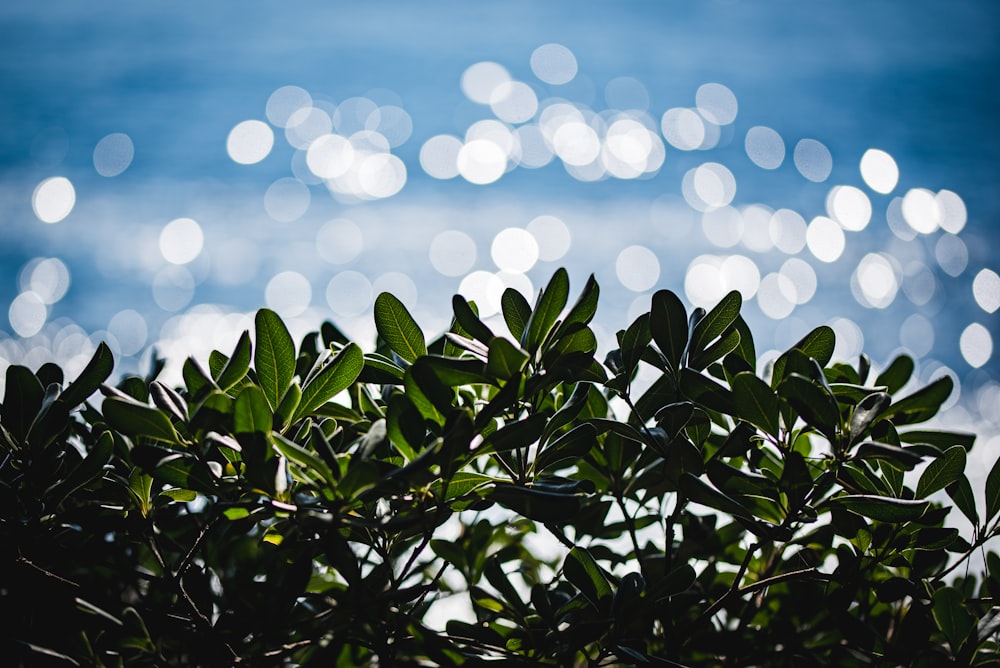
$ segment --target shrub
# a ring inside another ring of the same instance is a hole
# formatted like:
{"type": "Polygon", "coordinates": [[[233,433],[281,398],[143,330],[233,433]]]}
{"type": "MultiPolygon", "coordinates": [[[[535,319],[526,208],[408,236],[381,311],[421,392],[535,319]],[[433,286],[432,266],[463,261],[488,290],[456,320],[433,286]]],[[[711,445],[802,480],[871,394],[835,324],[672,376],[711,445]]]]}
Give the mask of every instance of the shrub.
{"type": "Polygon", "coordinates": [[[874,377],[865,356],[854,366],[831,361],[835,335],[827,326],[815,329],[758,375],[754,344],[735,291],[711,310],[690,312],[666,289],[653,295],[651,309],[617,334],[618,347],[599,364],[592,329],[599,289],[592,276],[570,308],[568,273],[558,270],[533,305],[512,289],[503,294],[502,315],[510,336],[494,334],[467,300],[455,295],[451,331],[430,343],[398,299],[382,293],[374,304],[377,350],[366,354],[329,322],[296,345],[278,315],[261,309],[232,352],[184,362],[181,388],[159,383],[160,360],[147,378],[127,377],[111,387],[112,353],[103,343],[85,370],[69,385],[56,365],[8,367],[2,411],[0,497],[4,655],[23,665],[477,665],[499,658],[512,665],[979,665],[997,661],[999,558],[990,552],[983,576],[968,575],[968,559],[999,531],[1000,466],[989,472],[984,505],[978,505],[964,471],[973,436],[924,429],[953,388],[947,376],[897,399],[915,369],[912,359],[899,356],[874,377]],[[971,536],[945,526],[948,498],[972,525],[971,536]],[[640,389],[635,380],[640,366],[652,380],[640,389]]]}

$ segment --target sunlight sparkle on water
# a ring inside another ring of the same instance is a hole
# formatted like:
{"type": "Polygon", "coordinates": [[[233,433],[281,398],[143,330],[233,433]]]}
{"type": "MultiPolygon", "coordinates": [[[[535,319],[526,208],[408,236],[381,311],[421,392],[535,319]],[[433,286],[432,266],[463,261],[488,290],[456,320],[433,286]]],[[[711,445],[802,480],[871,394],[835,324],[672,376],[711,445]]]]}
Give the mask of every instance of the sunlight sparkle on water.
{"type": "Polygon", "coordinates": [[[539,257],[539,249],[536,239],[529,231],[519,228],[505,228],[494,237],[491,247],[491,256],[494,262],[500,270],[513,273],[523,273],[529,271],[535,264],[539,257]]]}
{"type": "Polygon", "coordinates": [[[337,274],[329,281],[325,294],[326,302],[335,315],[346,317],[352,317],[361,314],[372,304],[373,292],[371,283],[366,276],[357,271],[349,270],[337,274]]]}
{"type": "Polygon", "coordinates": [[[102,138],[97,144],[93,152],[93,162],[95,169],[101,176],[114,177],[125,171],[131,165],[134,155],[134,146],[130,137],[123,133],[112,133],[102,138]]]}
{"type": "Polygon", "coordinates": [[[269,125],[261,121],[252,119],[243,121],[234,126],[228,135],[226,145],[227,153],[234,162],[246,165],[259,163],[270,154],[274,144],[274,133],[269,125]]]}
{"type": "Polygon", "coordinates": [[[638,245],[633,245],[625,248],[618,254],[615,265],[616,276],[621,284],[628,289],[635,292],[643,292],[653,287],[660,278],[660,263],[655,253],[647,247],[638,245]]]}
{"type": "Polygon", "coordinates": [[[312,297],[311,285],[308,279],[300,273],[293,271],[283,271],[271,278],[265,289],[265,304],[284,318],[295,317],[306,311],[310,304],[312,297]]]}
{"type": "Polygon", "coordinates": [[[806,233],[806,243],[811,253],[822,262],[831,263],[839,259],[843,252],[846,244],[846,239],[842,228],[835,220],[822,216],[817,216],[809,223],[806,233]]]}
{"type": "Polygon", "coordinates": [[[977,274],[973,282],[972,288],[975,301],[980,308],[988,313],[995,313],[1000,307],[1000,276],[994,271],[990,269],[982,269],[977,274]]]}
{"type": "Polygon", "coordinates": [[[537,47],[531,54],[530,63],[532,71],[539,80],[552,85],[560,85],[568,83],[576,76],[578,69],[577,61],[571,50],[561,44],[551,43],[537,47]]]}
{"type": "Polygon", "coordinates": [[[164,258],[169,262],[176,265],[182,265],[192,262],[202,251],[204,243],[204,236],[200,225],[194,220],[190,218],[178,218],[168,223],[161,231],[159,237],[159,249],[164,258]]]}
{"type": "Polygon", "coordinates": [[[880,309],[887,308],[894,300],[899,288],[899,271],[894,259],[881,254],[869,253],[862,258],[851,278],[851,290],[855,298],[862,306],[880,309]]]}
{"type": "Polygon", "coordinates": [[[959,342],[961,354],[968,364],[974,368],[982,367],[990,360],[993,350],[993,344],[992,337],[988,329],[979,323],[972,323],[963,330],[959,342]]]}
{"type": "Polygon", "coordinates": [[[860,162],[860,172],[865,183],[874,191],[881,194],[889,194],[895,189],[899,178],[899,171],[896,161],[887,152],[877,149],[868,149],[863,155],[860,162]]]}
{"type": "Polygon", "coordinates": [[[35,189],[32,196],[32,205],[34,213],[39,220],[45,223],[58,223],[67,217],[74,208],[76,201],[76,193],[73,185],[66,177],[58,176],[49,178],[41,182],[35,189]]]}
{"type": "Polygon", "coordinates": [[[481,105],[490,105],[495,91],[500,85],[511,82],[511,77],[506,68],[494,62],[485,61],[477,63],[467,68],[463,73],[460,81],[461,89],[468,99],[481,105]]]}
{"type": "Polygon", "coordinates": [[[796,145],[793,156],[794,164],[802,176],[813,182],[823,182],[828,178],[832,170],[832,157],[828,148],[822,143],[813,139],[802,139],[796,145]]]}
{"type": "Polygon", "coordinates": [[[475,241],[466,233],[455,230],[446,230],[436,235],[429,245],[429,258],[432,265],[442,275],[455,277],[465,274],[474,266],[477,256],[477,249],[475,241]]]}
{"type": "Polygon", "coordinates": [[[557,261],[564,257],[569,250],[572,239],[570,229],[561,219],[550,215],[541,215],[529,222],[526,228],[536,240],[538,247],[538,259],[545,261],[557,261]]]}
{"type": "Polygon", "coordinates": [[[57,258],[36,258],[25,264],[20,273],[19,286],[23,292],[33,292],[46,304],[51,305],[61,300],[69,288],[71,281],[70,273],[64,262],[57,258]]]}
{"type": "Polygon", "coordinates": [[[755,126],[748,130],[745,139],[744,146],[748,157],[759,167],[770,170],[777,169],[783,163],[785,156],[785,144],[779,133],[769,127],[755,126]]]}
{"type": "Polygon", "coordinates": [[[863,191],[853,186],[839,185],[830,189],[826,201],[827,214],[842,225],[846,230],[855,232],[863,230],[869,224],[872,214],[872,207],[870,201],[863,191]]]}

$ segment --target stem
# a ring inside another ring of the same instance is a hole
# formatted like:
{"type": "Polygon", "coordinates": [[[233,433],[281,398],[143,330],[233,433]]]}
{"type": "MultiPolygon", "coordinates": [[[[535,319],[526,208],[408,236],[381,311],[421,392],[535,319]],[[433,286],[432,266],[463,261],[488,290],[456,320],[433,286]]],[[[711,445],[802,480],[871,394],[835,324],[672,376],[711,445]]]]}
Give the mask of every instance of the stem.
{"type": "Polygon", "coordinates": [[[640,551],[634,518],[629,514],[621,495],[616,495],[615,499],[620,509],[623,514],[627,529],[630,536],[634,551],[636,561],[639,563],[640,570],[645,578],[645,575],[643,566],[644,562],[640,557],[640,551]]]}
{"type": "Polygon", "coordinates": [[[743,593],[739,586],[742,579],[756,550],[760,547],[756,542],[749,547],[731,587],[708,608],[704,611],[700,617],[710,619],[718,610],[730,596],[734,594],[743,593]]]}

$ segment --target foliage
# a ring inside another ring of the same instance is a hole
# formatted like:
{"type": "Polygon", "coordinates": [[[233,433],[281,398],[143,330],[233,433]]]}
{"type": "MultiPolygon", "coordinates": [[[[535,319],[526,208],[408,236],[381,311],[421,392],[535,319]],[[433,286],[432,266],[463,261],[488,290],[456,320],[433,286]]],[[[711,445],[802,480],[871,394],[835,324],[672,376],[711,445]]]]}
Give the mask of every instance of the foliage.
{"type": "Polygon", "coordinates": [[[984,505],[977,503],[964,471],[973,436],[922,429],[953,389],[947,376],[897,399],[910,380],[914,361],[900,356],[874,378],[865,356],[854,366],[831,361],[835,334],[825,326],[811,332],[759,375],[753,341],[735,291],[710,310],[687,311],[675,293],[657,291],[647,312],[617,334],[619,347],[598,363],[592,322],[600,291],[592,276],[569,308],[569,276],[559,269],[532,305],[513,289],[502,295],[503,334],[495,334],[466,299],[454,297],[451,331],[430,343],[399,299],[384,293],[375,302],[378,348],[366,354],[328,322],[296,345],[278,315],[263,309],[233,350],[183,364],[183,387],[157,382],[161,360],[146,378],[127,377],[111,387],[112,353],[103,343],[79,378],[66,385],[61,368],[9,366],[1,416],[0,535],[4,656],[22,665],[476,665],[501,658],[511,665],[984,665],[998,660],[1000,557],[990,552],[981,578],[961,567],[999,530],[1000,465],[989,472],[984,505]],[[971,522],[971,536],[943,526],[951,506],[971,522]]]}

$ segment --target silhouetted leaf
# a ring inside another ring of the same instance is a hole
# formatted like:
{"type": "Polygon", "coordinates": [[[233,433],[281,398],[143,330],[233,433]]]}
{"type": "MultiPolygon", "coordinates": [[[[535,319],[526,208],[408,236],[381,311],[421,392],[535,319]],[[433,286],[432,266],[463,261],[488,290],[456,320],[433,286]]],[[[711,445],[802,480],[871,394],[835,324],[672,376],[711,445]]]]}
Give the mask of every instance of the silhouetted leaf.
{"type": "Polygon", "coordinates": [[[737,417],[756,426],[774,438],[778,439],[780,430],[779,409],[779,400],[774,391],[763,381],[750,372],[743,372],[736,375],[733,381],[732,390],[737,410],[737,417]]]}
{"type": "Polygon", "coordinates": [[[535,443],[541,435],[548,418],[542,413],[535,413],[523,419],[509,423],[487,436],[477,450],[477,454],[483,454],[491,452],[503,452],[518,448],[525,448],[535,443]]]}
{"type": "Polygon", "coordinates": [[[595,608],[602,609],[604,605],[610,601],[614,594],[607,575],[594,558],[585,548],[573,547],[567,555],[563,563],[563,570],[568,581],[576,587],[595,608]]]}
{"type": "Polygon", "coordinates": [[[922,474],[918,482],[915,494],[917,498],[924,499],[955,481],[963,475],[966,463],[966,452],[962,446],[956,445],[945,451],[941,456],[930,463],[922,474]]]}
{"type": "Polygon", "coordinates": [[[101,342],[87,365],[74,381],[68,385],[62,393],[60,399],[71,409],[82,403],[96,391],[100,386],[112,373],[114,361],[113,355],[106,343],[101,342]]]}
{"type": "Polygon", "coordinates": [[[555,324],[558,317],[568,300],[569,282],[568,275],[565,269],[561,268],[555,272],[547,285],[540,294],[525,326],[525,330],[521,337],[521,343],[528,352],[533,354],[540,346],[555,324]]]}
{"type": "Polygon", "coordinates": [[[360,348],[356,343],[350,343],[338,352],[335,357],[322,368],[302,389],[302,397],[292,422],[310,414],[337,394],[350,386],[357,379],[364,365],[364,358],[360,348]]]}
{"type": "Polygon", "coordinates": [[[871,425],[885,410],[891,404],[891,397],[888,393],[879,392],[868,395],[856,405],[851,417],[849,439],[850,445],[858,442],[865,434],[871,425]]]}
{"type": "Polygon", "coordinates": [[[899,391],[909,380],[912,375],[914,368],[914,360],[909,355],[900,355],[894,359],[890,365],[880,373],[875,382],[875,386],[885,386],[888,393],[893,394],[899,391]]]}
{"type": "Polygon", "coordinates": [[[245,377],[250,367],[251,355],[251,345],[249,332],[244,331],[227,363],[216,378],[216,382],[220,389],[227,391],[232,388],[245,377]]]}
{"type": "Polygon", "coordinates": [[[513,288],[507,287],[501,295],[501,307],[503,316],[508,329],[515,340],[521,341],[523,339],[527,324],[532,312],[530,304],[520,292],[513,288]]]}
{"type": "Polygon", "coordinates": [[[646,347],[651,339],[648,314],[640,314],[626,330],[618,332],[618,339],[622,361],[622,369],[618,373],[624,377],[630,377],[635,370],[646,347]]]}
{"type": "Polygon", "coordinates": [[[932,615],[937,625],[945,636],[953,650],[957,652],[965,640],[975,628],[975,619],[965,608],[962,594],[959,590],[949,586],[944,586],[933,593],[932,615]]]}
{"type": "Polygon", "coordinates": [[[590,274],[580,295],[568,312],[559,329],[556,338],[560,338],[568,329],[578,324],[586,325],[592,320],[597,311],[600,290],[594,275],[590,274]]]}
{"type": "Polygon", "coordinates": [[[906,471],[911,470],[923,460],[921,455],[908,449],[897,446],[879,443],[863,443],[858,448],[856,458],[871,460],[880,460],[888,462],[897,470],[906,471]]]}
{"type": "Polygon", "coordinates": [[[880,415],[878,420],[890,420],[897,426],[922,422],[928,420],[937,414],[941,406],[950,395],[954,386],[954,382],[950,376],[945,375],[919,390],[896,402],[880,415]]]}
{"type": "Polygon", "coordinates": [[[402,302],[392,294],[383,292],[376,298],[374,306],[374,315],[376,327],[379,334],[386,342],[392,351],[411,364],[419,357],[427,354],[427,348],[423,333],[402,302]]]}
{"type": "Polygon", "coordinates": [[[103,413],[109,424],[117,430],[131,437],[145,437],[164,442],[171,443],[179,443],[179,437],[168,416],[158,409],[112,397],[105,399],[102,407],[103,413]]]}
{"type": "Polygon", "coordinates": [[[26,367],[14,364],[8,367],[6,374],[4,402],[0,411],[0,422],[17,442],[23,442],[38,412],[41,408],[45,390],[34,374],[26,367]]]}
{"type": "MultiPolygon", "coordinates": [[[[724,337],[739,316],[740,309],[742,305],[742,295],[737,291],[733,289],[720,302],[695,324],[691,334],[688,352],[689,359],[696,357],[719,337],[724,337]]],[[[738,342],[738,333],[732,347],[718,355],[717,359],[734,348],[738,342]]]]}
{"type": "Polygon", "coordinates": [[[819,384],[798,373],[786,374],[785,379],[778,385],[777,391],[792,407],[807,424],[819,431],[831,440],[835,440],[840,420],[840,411],[835,397],[819,384]]]}
{"type": "Polygon", "coordinates": [[[679,371],[683,354],[688,340],[688,329],[687,314],[682,302],[674,293],[668,290],[659,290],[652,296],[650,315],[650,329],[652,338],[667,361],[675,372],[679,371]]]}
{"type": "Polygon", "coordinates": [[[488,498],[525,517],[539,522],[563,526],[574,521],[581,508],[582,497],[576,494],[556,493],[510,484],[497,484],[495,488],[488,494],[488,498]]]}
{"type": "Polygon", "coordinates": [[[976,506],[975,496],[968,478],[963,474],[957,479],[945,488],[947,493],[965,517],[969,520],[973,527],[978,527],[979,523],[979,518],[976,506]]]}
{"type": "Polygon", "coordinates": [[[832,498],[827,503],[828,505],[839,506],[863,516],[876,520],[893,523],[903,523],[921,518],[928,510],[930,506],[929,501],[900,499],[876,495],[855,494],[832,498]]]}
{"type": "MultiPolygon", "coordinates": [[[[822,367],[828,364],[832,356],[835,345],[835,334],[831,327],[823,325],[813,330],[794,345],[790,350],[798,350],[806,356],[815,358],[822,367]]],[[[784,378],[786,374],[785,367],[788,361],[788,351],[777,358],[773,366],[771,383],[772,387],[777,386],[784,378]]]]}
{"type": "Polygon", "coordinates": [[[460,295],[454,295],[452,299],[452,303],[455,320],[462,329],[473,338],[488,346],[494,337],[493,333],[480,319],[478,315],[466,299],[460,295]]]}

